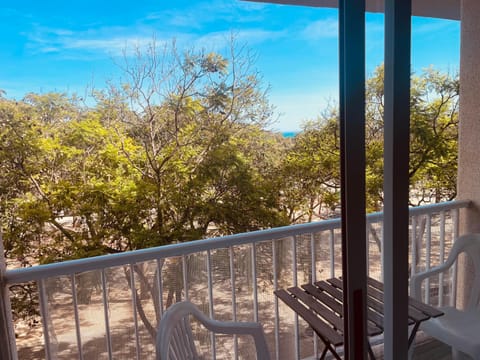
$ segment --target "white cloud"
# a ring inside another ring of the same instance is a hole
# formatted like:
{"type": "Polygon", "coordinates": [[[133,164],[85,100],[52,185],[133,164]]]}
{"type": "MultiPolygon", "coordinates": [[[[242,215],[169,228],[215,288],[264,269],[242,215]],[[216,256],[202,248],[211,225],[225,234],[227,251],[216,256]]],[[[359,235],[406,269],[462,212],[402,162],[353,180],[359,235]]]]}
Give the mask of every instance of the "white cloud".
{"type": "Polygon", "coordinates": [[[233,31],[235,32],[227,31],[208,33],[193,40],[196,46],[212,49],[222,48],[229,44],[230,39],[233,35],[234,40],[242,44],[244,43],[250,46],[285,36],[285,32],[281,31],[270,31],[259,29],[245,29],[247,30],[233,31]]]}
{"type": "Polygon", "coordinates": [[[322,38],[333,38],[338,37],[338,19],[328,18],[313,22],[307,25],[302,32],[303,36],[308,39],[314,40],[322,38]]]}
{"type": "Polygon", "coordinates": [[[285,31],[276,31],[264,30],[263,22],[257,23],[265,16],[262,10],[266,5],[226,0],[192,2],[191,7],[178,9],[173,8],[166,11],[148,14],[134,23],[122,26],[103,26],[97,24],[81,29],[56,28],[33,24],[30,32],[25,34],[28,39],[27,48],[33,53],[54,54],[63,58],[87,60],[89,56],[93,59],[107,55],[112,56],[117,56],[136,48],[142,48],[150,44],[155,37],[157,43],[162,44],[176,39],[177,46],[181,49],[193,47],[207,48],[215,50],[228,46],[232,33],[238,42],[245,43],[250,46],[284,36],[285,31]],[[246,25],[250,20],[252,25],[246,25]],[[215,23],[214,28],[209,23],[215,23]],[[236,32],[235,28],[242,28],[236,32]]]}
{"type": "Polygon", "coordinates": [[[66,40],[63,45],[63,49],[74,49],[106,52],[108,53],[119,54],[130,48],[142,48],[149,45],[152,41],[152,37],[137,37],[133,36],[129,37],[117,37],[101,39],[81,39],[83,38],[66,40]]]}
{"type": "Polygon", "coordinates": [[[238,9],[239,8],[250,11],[259,11],[263,10],[267,8],[267,4],[265,3],[256,2],[242,1],[234,3],[237,5],[238,9]]]}
{"type": "Polygon", "coordinates": [[[53,46],[46,46],[39,49],[40,52],[45,54],[50,53],[57,53],[61,50],[57,47],[53,46]]]}
{"type": "MultiPolygon", "coordinates": [[[[305,38],[313,40],[324,38],[337,38],[339,33],[339,28],[338,19],[334,18],[326,18],[313,22],[309,24],[303,29],[302,34],[305,38]]],[[[383,22],[373,21],[366,21],[366,29],[367,33],[376,36],[383,33],[383,22]]]]}
{"type": "Polygon", "coordinates": [[[210,0],[208,1],[202,1],[192,2],[190,6],[186,8],[176,9],[148,14],[143,20],[147,23],[156,22],[173,26],[191,29],[199,29],[208,24],[217,23],[222,23],[231,24],[240,23],[259,22],[265,19],[266,14],[265,12],[266,6],[265,4],[226,0],[210,0]]]}
{"type": "Polygon", "coordinates": [[[418,24],[414,23],[412,25],[412,34],[422,34],[433,33],[435,34],[442,31],[453,29],[458,25],[454,21],[442,20],[432,20],[428,22],[418,24]]]}
{"type": "Polygon", "coordinates": [[[70,30],[41,27],[37,27],[35,31],[27,35],[29,39],[28,47],[33,53],[58,54],[65,58],[89,59],[86,55],[98,57],[111,56],[119,56],[125,53],[132,54],[134,50],[148,47],[154,40],[157,47],[162,46],[175,40],[176,44],[179,49],[195,47],[196,48],[205,48],[214,51],[227,47],[232,37],[241,44],[253,45],[285,36],[285,31],[271,31],[260,29],[248,29],[236,31],[225,30],[206,33],[186,32],[177,31],[158,35],[152,29],[144,28],[139,29],[117,28],[101,28],[94,30],[79,31],[75,32],[70,30]]]}
{"type": "Polygon", "coordinates": [[[28,39],[27,47],[32,53],[53,54],[58,54],[64,58],[75,59],[88,59],[87,56],[94,57],[109,55],[114,56],[122,55],[125,51],[128,53],[138,48],[143,48],[149,45],[155,40],[157,45],[164,44],[164,40],[156,38],[145,29],[132,29],[117,27],[108,27],[76,31],[65,29],[38,26],[34,26],[34,30],[26,35],[28,39]]]}

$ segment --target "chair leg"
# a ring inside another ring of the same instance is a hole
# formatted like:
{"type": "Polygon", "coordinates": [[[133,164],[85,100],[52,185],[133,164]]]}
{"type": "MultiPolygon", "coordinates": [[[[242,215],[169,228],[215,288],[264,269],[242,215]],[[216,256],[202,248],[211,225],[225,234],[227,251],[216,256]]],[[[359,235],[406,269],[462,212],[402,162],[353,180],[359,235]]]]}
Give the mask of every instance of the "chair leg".
{"type": "Polygon", "coordinates": [[[415,344],[415,340],[413,340],[408,350],[408,360],[413,360],[414,356],[415,344]]]}
{"type": "Polygon", "coordinates": [[[416,335],[419,328],[419,324],[415,324],[413,327],[409,327],[409,341],[408,356],[408,360],[412,360],[413,358],[416,342],[416,335]]]}
{"type": "MultiPolygon", "coordinates": [[[[471,359],[468,357],[462,352],[452,347],[452,360],[464,360],[471,359]]],[[[480,360],[480,357],[476,357],[473,359],[478,359],[480,360]]]]}
{"type": "Polygon", "coordinates": [[[457,350],[452,347],[452,360],[461,360],[461,353],[457,350]]]}

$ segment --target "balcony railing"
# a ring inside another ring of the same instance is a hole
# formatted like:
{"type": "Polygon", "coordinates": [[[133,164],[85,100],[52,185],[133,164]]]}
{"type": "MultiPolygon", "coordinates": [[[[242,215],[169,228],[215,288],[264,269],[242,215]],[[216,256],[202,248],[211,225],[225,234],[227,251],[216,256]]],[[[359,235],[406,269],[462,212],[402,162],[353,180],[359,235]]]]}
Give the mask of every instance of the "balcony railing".
{"type": "MultiPolygon", "coordinates": [[[[303,320],[275,298],[272,290],[341,275],[341,257],[340,218],[323,221],[197,241],[110,255],[6,271],[5,286],[32,284],[37,289],[42,338],[36,338],[30,333],[17,336],[17,350],[19,358],[74,359],[154,359],[155,328],[164,311],[171,303],[186,299],[195,303],[208,315],[219,320],[258,321],[264,326],[272,357],[278,359],[302,359],[318,354],[323,347],[303,320]]],[[[469,206],[466,200],[410,208],[410,270],[412,274],[443,262],[458,234],[459,209],[469,206]]],[[[249,358],[253,344],[243,337],[215,336],[194,325],[196,341],[202,353],[214,359],[249,358]]],[[[371,277],[382,280],[382,213],[374,213],[367,216],[368,270],[371,277]]],[[[454,303],[456,298],[456,271],[441,276],[437,286],[425,293],[425,300],[435,304],[454,303]]]]}

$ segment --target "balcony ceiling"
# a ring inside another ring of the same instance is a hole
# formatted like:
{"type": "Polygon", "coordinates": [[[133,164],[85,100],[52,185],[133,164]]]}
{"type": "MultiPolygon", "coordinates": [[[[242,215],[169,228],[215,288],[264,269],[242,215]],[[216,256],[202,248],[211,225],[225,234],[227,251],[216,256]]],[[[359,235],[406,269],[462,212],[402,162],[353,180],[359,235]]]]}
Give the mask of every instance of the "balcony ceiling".
{"type": "MultiPolygon", "coordinates": [[[[460,0],[412,0],[412,15],[425,17],[451,19],[456,20],[460,20],[460,0]]],[[[245,1],[284,4],[317,7],[338,8],[338,0],[242,0],[245,1]]],[[[366,8],[367,12],[384,12],[384,0],[366,0],[366,8]]]]}

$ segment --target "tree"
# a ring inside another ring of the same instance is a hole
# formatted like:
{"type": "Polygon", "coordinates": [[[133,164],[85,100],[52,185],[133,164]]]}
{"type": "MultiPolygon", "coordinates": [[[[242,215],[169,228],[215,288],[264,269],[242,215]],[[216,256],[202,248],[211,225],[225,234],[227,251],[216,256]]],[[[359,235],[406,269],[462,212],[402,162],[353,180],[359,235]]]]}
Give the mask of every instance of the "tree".
{"type": "MultiPolygon", "coordinates": [[[[138,50],[134,59],[125,57],[122,65],[126,78],[121,86],[114,86],[102,97],[114,100],[118,117],[115,127],[125,129],[126,135],[120,135],[125,141],[131,138],[141,151],[133,153],[123,145],[122,150],[124,155],[141,175],[140,189],[144,192],[143,207],[152,211],[143,239],[138,238],[135,248],[196,239],[204,237],[212,226],[224,234],[275,225],[279,221],[269,216],[243,212],[235,211],[242,203],[252,209],[266,209],[257,203],[257,199],[270,197],[253,196],[257,190],[258,178],[245,155],[245,148],[241,146],[254,131],[258,131],[271,116],[271,108],[268,104],[257,73],[251,68],[253,59],[245,48],[239,47],[232,42],[228,59],[216,53],[189,50],[181,54],[174,45],[159,50],[153,42],[145,53],[138,50]],[[245,130],[250,129],[250,135],[245,130]]],[[[271,203],[266,206],[273,210],[271,203]]]]}
{"type": "Polygon", "coordinates": [[[412,118],[410,176],[412,189],[415,196],[414,204],[445,201],[454,199],[456,194],[458,119],[459,83],[458,75],[452,76],[430,68],[426,70],[422,78],[414,80],[417,85],[412,95],[411,105],[413,114],[412,118]]]}
{"type": "MultiPolygon", "coordinates": [[[[458,99],[459,89],[458,76],[452,76],[432,69],[428,69],[418,76],[412,76],[411,101],[411,135],[409,176],[410,180],[411,206],[454,199],[456,192],[456,181],[458,121],[458,99]]],[[[332,209],[339,207],[339,153],[338,149],[339,133],[337,128],[338,116],[334,107],[326,110],[320,119],[306,124],[305,129],[294,138],[292,147],[288,151],[280,172],[285,179],[283,186],[284,204],[292,221],[305,220],[311,221],[313,212],[320,207],[323,201],[332,209]]],[[[366,92],[366,202],[368,212],[381,210],[383,203],[383,117],[384,111],[383,66],[379,66],[367,81],[366,92]]]]}
{"type": "MultiPolygon", "coordinates": [[[[153,42],[146,53],[138,51],[134,59],[125,58],[122,65],[126,78],[121,86],[113,86],[109,94],[101,95],[116,105],[117,121],[114,126],[127,132],[121,136],[126,141],[131,138],[141,151],[132,153],[125,145],[121,147],[123,154],[140,175],[138,185],[141,208],[150,210],[150,215],[145,217],[141,232],[129,233],[133,248],[138,248],[175,242],[188,241],[211,235],[221,235],[258,229],[287,223],[278,208],[278,192],[272,190],[264,176],[264,168],[256,166],[254,156],[250,150],[255,142],[262,142],[262,127],[272,114],[257,73],[251,68],[253,59],[246,49],[231,43],[229,59],[216,53],[189,51],[181,53],[173,46],[159,50],[153,42]]],[[[181,273],[171,268],[176,277],[165,283],[169,301],[181,292],[182,282],[181,273]]],[[[144,287],[154,291],[154,284],[145,283],[144,287]]],[[[177,266],[173,262],[167,266],[177,266]]]]}
{"type": "Polygon", "coordinates": [[[326,116],[321,117],[315,121],[306,123],[302,132],[294,138],[292,146],[287,150],[279,170],[278,177],[281,181],[283,204],[291,222],[312,221],[314,215],[321,218],[325,214],[323,206],[334,212],[339,200],[340,175],[339,160],[339,133],[337,117],[333,109],[326,116]]]}

